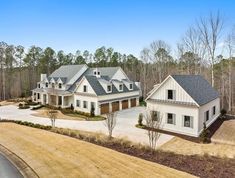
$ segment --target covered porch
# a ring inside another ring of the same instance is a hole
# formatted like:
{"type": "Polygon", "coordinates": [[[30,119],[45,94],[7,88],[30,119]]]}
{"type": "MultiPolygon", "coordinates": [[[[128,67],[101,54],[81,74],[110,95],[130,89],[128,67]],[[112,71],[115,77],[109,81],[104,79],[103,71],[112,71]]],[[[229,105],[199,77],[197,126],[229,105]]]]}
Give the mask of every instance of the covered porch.
{"type": "Polygon", "coordinates": [[[71,106],[71,103],[73,106],[73,99],[72,94],[70,95],[58,95],[48,94],[48,104],[52,106],[64,108],[67,108],[71,106]]]}

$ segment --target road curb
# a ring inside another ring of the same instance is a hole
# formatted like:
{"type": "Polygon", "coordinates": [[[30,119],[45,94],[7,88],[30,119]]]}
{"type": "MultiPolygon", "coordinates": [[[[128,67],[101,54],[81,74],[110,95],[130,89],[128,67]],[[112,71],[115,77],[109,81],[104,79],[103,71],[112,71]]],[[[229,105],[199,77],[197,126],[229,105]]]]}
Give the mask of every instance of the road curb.
{"type": "Polygon", "coordinates": [[[22,159],[14,153],[8,149],[4,146],[0,144],[0,153],[1,153],[16,167],[20,172],[23,176],[25,178],[39,178],[39,177],[35,171],[22,159]]]}

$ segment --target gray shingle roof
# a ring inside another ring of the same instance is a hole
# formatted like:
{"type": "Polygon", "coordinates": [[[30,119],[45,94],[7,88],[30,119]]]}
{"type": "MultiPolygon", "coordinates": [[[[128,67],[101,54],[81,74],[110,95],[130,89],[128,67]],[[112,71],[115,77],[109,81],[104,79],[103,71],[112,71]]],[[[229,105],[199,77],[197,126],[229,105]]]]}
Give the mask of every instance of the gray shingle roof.
{"type": "Polygon", "coordinates": [[[58,77],[65,78],[62,80],[64,80],[68,82],[69,81],[73,78],[75,74],[79,72],[84,65],[66,65],[62,66],[53,72],[49,77],[50,78],[60,78],[58,77]],[[64,79],[66,78],[66,80],[64,79]]]}
{"type": "Polygon", "coordinates": [[[219,93],[210,85],[208,81],[203,78],[202,76],[198,75],[172,75],[172,76],[176,81],[200,106],[205,104],[219,97],[219,93]]]}
{"type": "Polygon", "coordinates": [[[98,96],[101,95],[106,95],[119,93],[123,93],[135,91],[139,91],[139,89],[133,82],[133,90],[128,90],[128,89],[124,84],[123,87],[123,91],[118,91],[114,85],[112,83],[112,92],[110,93],[106,93],[105,91],[99,82],[97,77],[89,75],[86,75],[85,77],[95,92],[98,96]]]}
{"type": "MultiPolygon", "coordinates": [[[[107,77],[112,78],[116,72],[121,68],[119,67],[98,67],[98,69],[97,67],[98,71],[100,71],[101,76],[109,76],[107,77]]],[[[85,75],[93,75],[93,71],[97,68],[89,68],[85,73],[85,75]]]]}

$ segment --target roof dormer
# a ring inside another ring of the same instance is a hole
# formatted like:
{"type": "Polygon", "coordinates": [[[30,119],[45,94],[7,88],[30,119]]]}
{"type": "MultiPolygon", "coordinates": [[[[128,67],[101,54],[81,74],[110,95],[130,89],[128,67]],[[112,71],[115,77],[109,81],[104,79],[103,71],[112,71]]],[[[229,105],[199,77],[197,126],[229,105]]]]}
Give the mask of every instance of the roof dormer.
{"type": "Polygon", "coordinates": [[[125,85],[128,89],[129,90],[133,90],[134,88],[134,82],[133,82],[129,80],[122,80],[125,85]]]}

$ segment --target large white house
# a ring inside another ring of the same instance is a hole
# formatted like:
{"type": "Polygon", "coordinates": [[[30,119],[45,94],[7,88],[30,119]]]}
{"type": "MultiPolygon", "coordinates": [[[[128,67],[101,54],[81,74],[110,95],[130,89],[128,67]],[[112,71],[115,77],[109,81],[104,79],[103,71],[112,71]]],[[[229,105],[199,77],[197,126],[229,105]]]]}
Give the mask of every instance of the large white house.
{"type": "Polygon", "coordinates": [[[203,123],[205,122],[207,127],[213,123],[217,118],[220,114],[220,101],[218,92],[200,75],[170,75],[160,84],[154,86],[148,97],[146,99],[147,104],[147,108],[152,111],[156,111],[156,113],[162,120],[162,129],[168,131],[198,137],[203,129],[203,123]]]}
{"type": "Polygon", "coordinates": [[[98,115],[116,111],[132,107],[139,105],[139,97],[140,93],[139,84],[140,83],[131,81],[120,67],[110,67],[94,68],[90,68],[86,65],[65,65],[56,70],[49,76],[45,74],[41,74],[41,80],[37,83],[37,87],[32,92],[32,98],[34,102],[38,102],[44,105],[47,104],[52,105],[58,107],[65,108],[69,107],[73,105],[75,110],[90,113],[92,106],[94,109],[95,115],[98,115]]]}

